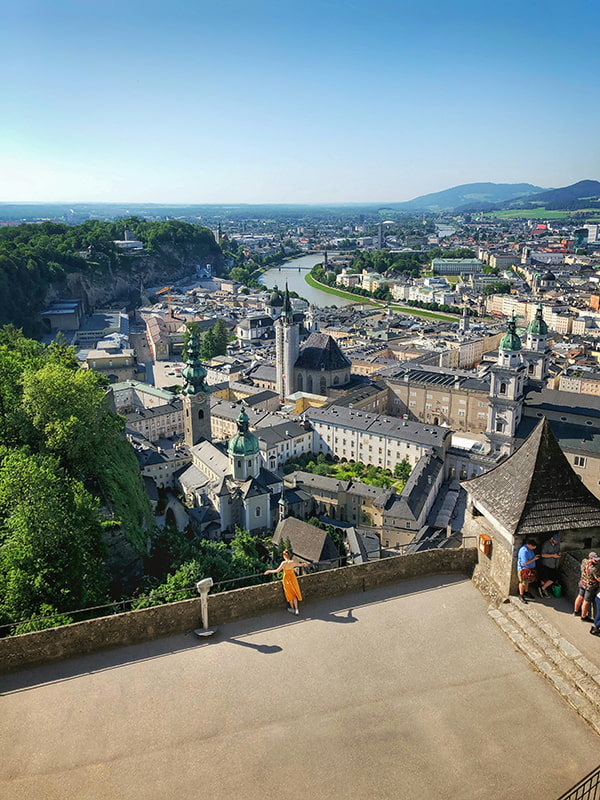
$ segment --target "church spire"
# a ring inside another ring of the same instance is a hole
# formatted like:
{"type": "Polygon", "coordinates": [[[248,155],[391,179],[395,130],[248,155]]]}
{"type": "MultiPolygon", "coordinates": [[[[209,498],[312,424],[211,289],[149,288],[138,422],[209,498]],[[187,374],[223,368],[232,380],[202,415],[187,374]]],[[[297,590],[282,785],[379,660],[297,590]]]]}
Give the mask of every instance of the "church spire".
{"type": "Polygon", "coordinates": [[[207,373],[200,360],[200,343],[195,328],[190,325],[187,329],[188,333],[186,366],[182,371],[182,375],[185,379],[185,385],[183,389],[183,394],[190,396],[210,392],[205,382],[207,373]]]}
{"type": "Polygon", "coordinates": [[[284,296],[284,300],[282,312],[282,316],[286,322],[291,322],[293,318],[292,306],[288,287],[286,280],[286,284],[284,296]]]}

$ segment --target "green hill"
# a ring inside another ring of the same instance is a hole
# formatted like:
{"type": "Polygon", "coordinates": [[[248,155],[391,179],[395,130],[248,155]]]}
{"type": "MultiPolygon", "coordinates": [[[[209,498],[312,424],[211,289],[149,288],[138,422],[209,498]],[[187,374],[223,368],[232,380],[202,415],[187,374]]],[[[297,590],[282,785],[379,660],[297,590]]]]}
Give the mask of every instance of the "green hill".
{"type": "Polygon", "coordinates": [[[413,211],[450,211],[466,205],[494,204],[510,200],[537,192],[542,188],[526,183],[512,184],[480,183],[472,183],[454,187],[438,192],[424,195],[403,203],[393,204],[393,208],[400,210],[413,211]]]}

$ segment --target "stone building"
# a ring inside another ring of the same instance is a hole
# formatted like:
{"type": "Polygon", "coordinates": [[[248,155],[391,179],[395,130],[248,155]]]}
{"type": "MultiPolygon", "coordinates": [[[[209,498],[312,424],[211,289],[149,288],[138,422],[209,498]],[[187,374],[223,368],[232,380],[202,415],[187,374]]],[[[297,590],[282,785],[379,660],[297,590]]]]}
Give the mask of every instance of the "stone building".
{"type": "Polygon", "coordinates": [[[467,508],[463,533],[468,544],[477,543],[480,548],[479,561],[474,578],[487,593],[498,600],[503,600],[517,588],[516,557],[526,538],[535,538],[539,545],[553,533],[560,534],[562,551],[600,548],[600,501],[583,484],[568,462],[553,434],[548,422],[544,417],[518,450],[487,473],[462,483],[467,495],[467,508]]]}

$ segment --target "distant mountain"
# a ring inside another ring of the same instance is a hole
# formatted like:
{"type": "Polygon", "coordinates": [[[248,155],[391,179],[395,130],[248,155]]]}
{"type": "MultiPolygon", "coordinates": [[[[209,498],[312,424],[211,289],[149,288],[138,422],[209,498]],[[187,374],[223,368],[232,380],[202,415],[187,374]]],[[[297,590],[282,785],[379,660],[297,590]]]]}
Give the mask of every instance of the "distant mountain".
{"type": "Polygon", "coordinates": [[[527,202],[542,203],[548,207],[557,208],[564,207],[566,208],[575,201],[589,200],[596,201],[600,200],[600,182],[595,180],[583,180],[565,187],[540,192],[526,198],[527,202]]]}
{"type": "Polygon", "coordinates": [[[490,182],[486,183],[476,183],[461,185],[438,192],[424,195],[402,203],[394,203],[393,207],[399,210],[414,211],[449,211],[465,205],[494,204],[500,203],[536,193],[547,191],[540,187],[526,183],[512,184],[498,184],[490,182]]]}
{"type": "Polygon", "coordinates": [[[574,211],[600,208],[600,182],[595,180],[583,180],[569,186],[547,190],[494,203],[471,202],[455,209],[455,211],[466,212],[482,211],[487,212],[511,210],[547,210],[574,211]]]}

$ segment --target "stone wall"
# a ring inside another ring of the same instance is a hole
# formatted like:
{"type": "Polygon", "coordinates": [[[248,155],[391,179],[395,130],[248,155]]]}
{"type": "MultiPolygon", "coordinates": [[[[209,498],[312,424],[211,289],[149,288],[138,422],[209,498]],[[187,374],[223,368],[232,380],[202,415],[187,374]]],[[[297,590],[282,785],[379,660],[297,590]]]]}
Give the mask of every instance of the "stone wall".
{"type": "MultiPolygon", "coordinates": [[[[200,598],[188,600],[81,622],[61,627],[0,639],[0,672],[8,672],[96,652],[103,649],[135,644],[189,631],[201,627],[200,598]]],[[[306,603],[351,593],[368,591],[375,588],[422,576],[448,573],[471,574],[477,559],[477,551],[473,549],[439,549],[304,575],[299,580],[306,603]]],[[[285,605],[281,582],[273,582],[208,596],[209,624],[216,626],[281,610],[285,605]]]]}

